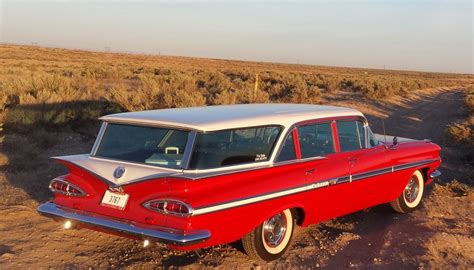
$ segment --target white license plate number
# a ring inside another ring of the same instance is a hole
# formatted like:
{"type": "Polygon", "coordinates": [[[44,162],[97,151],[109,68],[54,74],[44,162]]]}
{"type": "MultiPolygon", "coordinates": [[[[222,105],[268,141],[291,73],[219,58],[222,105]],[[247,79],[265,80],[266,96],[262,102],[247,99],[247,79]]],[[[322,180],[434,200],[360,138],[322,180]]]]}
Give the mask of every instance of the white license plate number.
{"type": "Polygon", "coordinates": [[[105,193],[103,198],[101,202],[101,205],[114,208],[121,210],[123,210],[126,206],[129,196],[129,194],[112,192],[108,190],[105,193]]]}

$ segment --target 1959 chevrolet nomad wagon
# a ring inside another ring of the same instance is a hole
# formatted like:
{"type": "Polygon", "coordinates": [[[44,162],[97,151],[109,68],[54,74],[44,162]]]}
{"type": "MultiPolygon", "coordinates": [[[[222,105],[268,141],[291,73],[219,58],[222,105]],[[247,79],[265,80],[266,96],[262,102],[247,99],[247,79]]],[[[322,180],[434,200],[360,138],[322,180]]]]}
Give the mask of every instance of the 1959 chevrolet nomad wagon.
{"type": "Polygon", "coordinates": [[[440,164],[440,147],[430,142],[395,138],[392,143],[379,142],[371,131],[363,114],[356,110],[342,107],[287,104],[254,104],[171,109],[115,114],[102,117],[103,124],[90,154],[54,157],[69,169],[69,173],[52,180],[49,187],[55,194],[54,201],[43,204],[37,209],[41,214],[64,221],[64,228],[87,228],[142,240],[145,246],[154,242],[164,243],[172,248],[188,250],[241,240],[245,251],[254,258],[268,261],[280,257],[289,245],[295,225],[306,226],[383,203],[390,203],[397,212],[406,213],[417,207],[422,199],[424,187],[441,175],[436,169],[440,164]]]}

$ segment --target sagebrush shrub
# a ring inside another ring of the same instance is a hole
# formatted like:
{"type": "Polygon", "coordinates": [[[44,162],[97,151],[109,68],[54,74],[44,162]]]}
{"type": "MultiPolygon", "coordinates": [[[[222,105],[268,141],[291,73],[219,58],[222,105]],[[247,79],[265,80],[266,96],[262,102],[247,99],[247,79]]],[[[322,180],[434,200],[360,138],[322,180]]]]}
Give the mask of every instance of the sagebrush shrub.
{"type": "MultiPolygon", "coordinates": [[[[375,99],[389,98],[396,95],[403,95],[421,88],[457,85],[461,85],[467,80],[471,80],[473,76],[414,72],[403,72],[293,65],[201,59],[176,57],[165,57],[123,54],[106,54],[87,52],[15,46],[2,47],[3,61],[0,65],[0,118],[9,127],[26,128],[38,126],[75,125],[79,127],[81,122],[94,120],[102,114],[121,111],[132,111],[164,108],[243,103],[287,102],[296,103],[321,103],[326,93],[335,93],[338,89],[359,92],[366,98],[375,99]],[[255,82],[258,75],[260,81],[255,89],[255,82]]],[[[474,107],[472,94],[466,96],[466,106],[474,107]]]]}

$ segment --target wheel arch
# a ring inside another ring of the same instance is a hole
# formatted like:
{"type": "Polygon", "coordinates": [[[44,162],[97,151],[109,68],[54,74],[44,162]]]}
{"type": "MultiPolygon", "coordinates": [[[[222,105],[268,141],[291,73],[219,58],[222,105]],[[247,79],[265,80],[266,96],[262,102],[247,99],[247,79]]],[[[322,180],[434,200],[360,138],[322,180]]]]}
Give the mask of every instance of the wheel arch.
{"type": "Polygon", "coordinates": [[[290,210],[293,216],[296,221],[296,223],[298,226],[302,226],[304,223],[306,215],[305,210],[304,211],[303,207],[291,207],[290,210]]]}
{"type": "Polygon", "coordinates": [[[429,178],[428,177],[428,173],[430,169],[430,167],[423,167],[418,169],[421,173],[423,178],[424,184],[427,184],[429,178]]]}
{"type": "Polygon", "coordinates": [[[287,209],[291,211],[293,218],[296,219],[296,224],[299,226],[304,226],[304,223],[306,215],[305,207],[303,204],[299,203],[291,203],[293,204],[288,204],[275,208],[271,211],[269,211],[259,219],[253,227],[254,228],[258,227],[260,225],[266,220],[279,213],[287,209]]]}

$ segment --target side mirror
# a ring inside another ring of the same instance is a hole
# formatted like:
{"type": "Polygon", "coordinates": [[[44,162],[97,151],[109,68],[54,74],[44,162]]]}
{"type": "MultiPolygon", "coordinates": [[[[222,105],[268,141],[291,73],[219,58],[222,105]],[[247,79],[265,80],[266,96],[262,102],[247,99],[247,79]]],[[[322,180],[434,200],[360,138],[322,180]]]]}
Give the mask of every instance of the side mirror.
{"type": "Polygon", "coordinates": [[[397,137],[393,137],[392,145],[389,147],[392,149],[396,149],[396,147],[398,144],[398,139],[397,137]]]}

